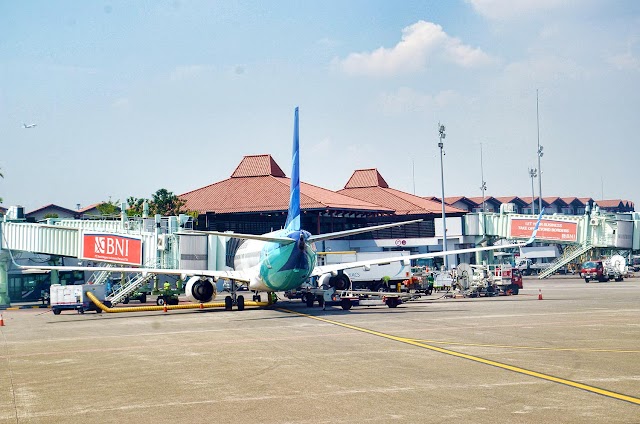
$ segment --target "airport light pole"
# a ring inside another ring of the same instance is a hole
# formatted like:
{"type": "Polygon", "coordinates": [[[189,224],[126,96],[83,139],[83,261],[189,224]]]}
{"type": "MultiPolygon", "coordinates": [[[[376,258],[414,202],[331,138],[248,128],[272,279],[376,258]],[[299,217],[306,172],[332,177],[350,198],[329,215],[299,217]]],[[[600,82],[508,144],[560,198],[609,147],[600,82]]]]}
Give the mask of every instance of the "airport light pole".
{"type": "Polygon", "coordinates": [[[480,157],[481,159],[481,186],[480,188],[482,192],[482,211],[484,214],[485,210],[485,192],[487,188],[486,183],[486,181],[484,181],[483,170],[483,158],[482,143],[480,143],[481,153],[480,157]]]}
{"type": "Polygon", "coordinates": [[[537,169],[535,168],[529,168],[528,172],[531,178],[532,197],[531,202],[531,213],[535,215],[535,206],[534,187],[534,179],[536,178],[537,174],[537,169]]]}
{"type": "Polygon", "coordinates": [[[538,88],[536,91],[536,100],[537,122],[537,143],[538,147],[537,151],[538,159],[538,169],[537,167],[538,172],[539,194],[539,212],[543,211],[542,210],[542,202],[541,179],[541,173],[542,175],[541,166],[541,158],[543,155],[543,146],[540,145],[539,122],[539,117],[538,94],[538,88]]]}
{"type": "Polygon", "coordinates": [[[443,150],[443,140],[446,136],[445,131],[445,126],[438,123],[439,137],[439,141],[438,146],[440,149],[441,175],[441,180],[442,196],[441,200],[442,208],[443,237],[443,241],[444,263],[445,270],[449,270],[448,263],[448,259],[446,254],[447,250],[447,232],[446,225],[445,204],[444,185],[443,162],[443,155],[445,154],[443,150]]]}

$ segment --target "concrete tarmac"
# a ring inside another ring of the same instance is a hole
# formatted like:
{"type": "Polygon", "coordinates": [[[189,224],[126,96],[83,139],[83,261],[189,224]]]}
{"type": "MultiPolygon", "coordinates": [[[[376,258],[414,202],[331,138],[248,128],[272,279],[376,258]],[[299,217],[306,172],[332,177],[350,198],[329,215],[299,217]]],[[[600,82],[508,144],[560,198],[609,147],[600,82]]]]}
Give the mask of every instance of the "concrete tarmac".
{"type": "Polygon", "coordinates": [[[2,311],[5,326],[0,328],[0,423],[361,423],[365,422],[432,423],[640,423],[640,278],[616,282],[586,284],[577,277],[565,276],[542,281],[525,276],[525,289],[517,296],[469,299],[442,299],[439,293],[391,309],[384,306],[356,307],[346,312],[338,307],[308,308],[299,301],[281,301],[272,309],[248,309],[244,311],[196,310],[110,314],[64,312],[56,317],[46,309],[2,311]],[[543,300],[537,298],[541,287],[543,300]]]}

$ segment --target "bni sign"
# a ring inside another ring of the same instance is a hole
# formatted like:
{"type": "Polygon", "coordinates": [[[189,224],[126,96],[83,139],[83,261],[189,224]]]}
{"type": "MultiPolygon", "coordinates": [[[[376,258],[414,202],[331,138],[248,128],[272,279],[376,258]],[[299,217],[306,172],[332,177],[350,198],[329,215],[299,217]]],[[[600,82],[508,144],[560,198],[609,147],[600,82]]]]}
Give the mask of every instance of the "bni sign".
{"type": "Polygon", "coordinates": [[[142,265],[142,239],[137,237],[100,233],[88,233],[84,232],[82,240],[82,253],[81,258],[84,259],[126,264],[137,265],[142,265]]]}

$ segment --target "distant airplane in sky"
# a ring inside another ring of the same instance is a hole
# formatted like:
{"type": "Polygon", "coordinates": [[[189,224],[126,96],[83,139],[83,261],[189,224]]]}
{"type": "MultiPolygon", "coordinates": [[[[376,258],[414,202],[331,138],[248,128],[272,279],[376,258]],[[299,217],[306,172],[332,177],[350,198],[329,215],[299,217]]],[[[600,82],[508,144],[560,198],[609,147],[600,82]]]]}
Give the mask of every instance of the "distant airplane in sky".
{"type": "Polygon", "coordinates": [[[38,125],[34,123],[30,124],[23,123],[23,128],[27,129],[36,127],[38,125]]]}

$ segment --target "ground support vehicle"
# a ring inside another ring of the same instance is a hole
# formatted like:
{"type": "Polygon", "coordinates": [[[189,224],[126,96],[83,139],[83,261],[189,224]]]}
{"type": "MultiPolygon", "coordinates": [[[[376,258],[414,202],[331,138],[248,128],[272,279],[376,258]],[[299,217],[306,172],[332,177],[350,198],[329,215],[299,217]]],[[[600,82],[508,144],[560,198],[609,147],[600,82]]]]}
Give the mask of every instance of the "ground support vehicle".
{"type": "MultiPolygon", "coordinates": [[[[400,291],[404,292],[420,294],[431,295],[433,291],[434,287],[434,279],[430,272],[414,272],[408,279],[404,280],[400,284],[400,289],[398,290],[396,284],[396,291],[400,291]]],[[[392,292],[394,287],[392,286],[392,292]]]]}
{"type": "Polygon", "coordinates": [[[406,301],[419,296],[404,292],[380,292],[357,290],[337,290],[334,288],[306,288],[303,298],[307,306],[312,307],[316,301],[320,307],[324,307],[328,305],[337,305],[341,306],[343,310],[348,310],[355,306],[365,306],[386,305],[390,308],[394,308],[406,301]]]}
{"type": "MultiPolygon", "coordinates": [[[[396,291],[392,288],[411,276],[411,270],[410,261],[395,261],[383,264],[359,267],[345,270],[344,273],[349,279],[352,289],[375,291],[396,291]]],[[[400,257],[410,255],[410,251],[398,251],[390,252],[337,252],[321,255],[326,265],[339,263],[372,260],[394,256],[400,257]]]]}
{"type": "Polygon", "coordinates": [[[95,311],[97,314],[102,312],[85,294],[89,291],[98,299],[103,302],[105,301],[105,285],[99,284],[67,285],[53,284],[50,288],[50,294],[51,308],[54,314],[58,315],[64,310],[74,310],[82,314],[87,311],[95,311]]]}
{"type": "Polygon", "coordinates": [[[624,257],[618,255],[613,255],[612,257],[605,260],[599,260],[587,261],[582,264],[580,275],[585,279],[585,283],[592,281],[606,282],[613,279],[618,282],[623,280],[627,270],[624,257]]]}
{"type": "Polygon", "coordinates": [[[157,296],[156,301],[156,305],[160,306],[167,305],[177,305],[179,302],[179,296],[182,292],[175,290],[162,290],[157,296]]]}
{"type": "Polygon", "coordinates": [[[141,303],[146,303],[147,299],[147,293],[145,292],[141,292],[135,291],[132,295],[125,298],[122,303],[124,304],[128,304],[131,300],[136,300],[140,302],[141,303]]]}
{"type": "Polygon", "coordinates": [[[464,297],[495,296],[502,294],[507,295],[517,295],[522,287],[522,279],[519,270],[513,268],[509,265],[471,265],[463,263],[456,268],[455,277],[454,288],[460,292],[464,297]]]}

